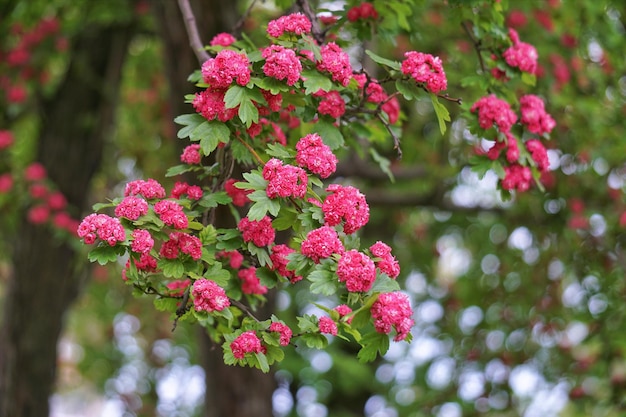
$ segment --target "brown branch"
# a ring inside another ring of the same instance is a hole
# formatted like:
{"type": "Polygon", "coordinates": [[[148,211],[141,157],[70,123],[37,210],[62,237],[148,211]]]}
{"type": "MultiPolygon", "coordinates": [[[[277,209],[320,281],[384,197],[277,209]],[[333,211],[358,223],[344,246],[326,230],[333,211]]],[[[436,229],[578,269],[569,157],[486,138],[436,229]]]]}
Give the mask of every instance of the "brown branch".
{"type": "Polygon", "coordinates": [[[204,47],[200,38],[196,23],[195,17],[188,0],[178,0],[179,7],[184,18],[185,25],[190,41],[190,45],[201,66],[206,61],[211,58],[204,48],[204,47]]]}
{"type": "Polygon", "coordinates": [[[308,0],[297,0],[298,7],[302,10],[303,14],[311,21],[312,25],[311,31],[314,39],[319,43],[323,43],[325,36],[324,31],[322,31],[318,20],[308,0]]]}

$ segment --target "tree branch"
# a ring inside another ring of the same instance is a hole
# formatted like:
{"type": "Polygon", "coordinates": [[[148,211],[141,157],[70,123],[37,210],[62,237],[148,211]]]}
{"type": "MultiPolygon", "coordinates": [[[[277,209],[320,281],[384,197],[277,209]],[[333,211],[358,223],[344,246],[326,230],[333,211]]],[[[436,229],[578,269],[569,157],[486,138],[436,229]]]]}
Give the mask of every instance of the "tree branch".
{"type": "Polygon", "coordinates": [[[198,60],[201,66],[206,61],[211,58],[204,48],[204,47],[200,38],[196,23],[195,17],[188,0],[178,0],[179,7],[184,18],[185,27],[187,31],[192,49],[198,60]]]}
{"type": "Polygon", "coordinates": [[[310,5],[308,0],[297,0],[297,5],[302,11],[305,16],[311,21],[312,25],[311,31],[314,38],[319,44],[323,43],[325,37],[324,33],[321,29],[318,19],[310,5]]]}

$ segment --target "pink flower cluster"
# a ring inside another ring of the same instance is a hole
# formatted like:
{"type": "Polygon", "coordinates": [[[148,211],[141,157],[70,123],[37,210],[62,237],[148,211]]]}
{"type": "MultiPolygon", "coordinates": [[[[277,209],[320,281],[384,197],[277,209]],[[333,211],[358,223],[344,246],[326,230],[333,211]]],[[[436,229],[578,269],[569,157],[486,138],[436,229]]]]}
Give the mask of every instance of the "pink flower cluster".
{"type": "Polygon", "coordinates": [[[199,279],[194,282],[192,292],[195,311],[205,311],[209,312],[217,311],[221,311],[230,306],[230,301],[223,288],[213,281],[205,279],[199,279]]]}
{"type": "MultiPolygon", "coordinates": [[[[339,315],[340,319],[344,318],[345,317],[349,314],[352,313],[352,309],[347,305],[343,304],[334,308],[334,309],[339,315]]],[[[350,317],[345,319],[345,322],[349,324],[352,322],[353,317],[350,317]]]]}
{"type": "Polygon", "coordinates": [[[333,80],[346,87],[352,78],[353,69],[350,63],[349,55],[345,52],[334,42],[330,42],[327,44],[322,46],[320,50],[321,60],[317,62],[317,69],[320,71],[325,71],[330,73],[333,80]]]}
{"type": "Polygon", "coordinates": [[[529,167],[516,164],[504,167],[505,173],[505,178],[501,182],[503,189],[508,190],[527,191],[530,187],[532,179],[532,173],[529,167]]]}
{"type": "Polygon", "coordinates": [[[131,250],[134,252],[142,254],[146,254],[150,252],[154,245],[154,241],[152,237],[148,231],[143,229],[136,229],[132,231],[131,236],[132,237],[131,250]]]}
{"type": "Polygon", "coordinates": [[[282,276],[288,279],[292,283],[302,280],[303,276],[297,276],[294,271],[287,269],[288,260],[287,257],[290,253],[294,253],[296,251],[283,244],[273,245],[271,252],[270,259],[272,262],[272,269],[282,276]]]}
{"type": "Polygon", "coordinates": [[[231,35],[232,34],[221,32],[223,33],[219,33],[212,38],[210,42],[210,46],[220,46],[227,47],[229,46],[237,40],[231,35]]]}
{"type": "Polygon", "coordinates": [[[393,327],[397,331],[393,341],[400,341],[405,339],[409,333],[414,323],[412,318],[413,312],[411,308],[408,296],[400,292],[392,292],[390,293],[382,293],[374,303],[371,309],[371,313],[374,320],[374,324],[376,331],[380,333],[389,334],[393,327]]]}
{"type": "Polygon", "coordinates": [[[303,13],[293,13],[268,22],[267,32],[271,37],[277,38],[281,36],[285,33],[297,35],[305,34],[310,32],[312,27],[311,22],[303,13]]]}
{"type": "Polygon", "coordinates": [[[531,139],[525,143],[526,147],[537,167],[540,172],[547,172],[549,167],[549,160],[548,156],[547,151],[544,146],[539,140],[535,139],[531,139]]]}
{"type": "Polygon", "coordinates": [[[117,217],[124,217],[128,219],[133,221],[137,220],[141,216],[147,214],[149,209],[148,204],[144,199],[136,196],[127,196],[117,205],[114,212],[117,217]]]}
{"type": "Polygon", "coordinates": [[[126,240],[126,236],[125,231],[119,220],[104,214],[99,214],[93,213],[84,218],[78,227],[77,233],[80,238],[83,238],[86,244],[93,244],[96,240],[98,238],[111,246],[115,246],[118,242],[122,242],[126,240]]]}
{"type": "Polygon", "coordinates": [[[338,328],[336,323],[330,317],[326,316],[319,318],[318,327],[320,333],[325,334],[329,334],[333,336],[336,336],[338,332],[338,328]]]}
{"type": "Polygon", "coordinates": [[[447,89],[447,79],[442,64],[441,59],[430,54],[414,51],[409,51],[404,54],[405,58],[401,65],[402,72],[406,75],[410,75],[416,82],[424,84],[426,89],[434,94],[447,89]]]}
{"type": "Polygon", "coordinates": [[[0,150],[5,149],[9,147],[13,144],[14,140],[14,138],[12,132],[8,130],[0,130],[0,150]]]}
{"type": "Polygon", "coordinates": [[[283,323],[279,322],[271,322],[269,329],[270,332],[278,332],[280,336],[279,342],[281,346],[285,346],[289,345],[291,339],[293,334],[292,330],[288,326],[283,323]]]}
{"type": "Polygon", "coordinates": [[[208,120],[210,121],[216,118],[221,122],[225,122],[231,119],[237,114],[238,110],[237,108],[226,108],[224,100],[225,94],[224,90],[212,90],[208,89],[196,94],[192,104],[195,110],[208,120]]]}
{"type": "Polygon", "coordinates": [[[392,124],[396,123],[399,117],[400,109],[400,104],[396,97],[389,98],[382,86],[374,79],[370,79],[364,74],[354,74],[353,77],[356,81],[360,89],[365,88],[365,95],[367,102],[376,104],[383,103],[380,109],[387,114],[390,122],[392,124]]]}
{"type": "Polygon", "coordinates": [[[236,270],[240,268],[243,262],[244,258],[240,252],[236,250],[230,251],[221,251],[216,254],[216,259],[224,259],[224,258],[228,259],[231,268],[236,270]]]}
{"type": "Polygon", "coordinates": [[[369,248],[373,256],[381,259],[375,262],[376,266],[379,270],[387,275],[391,278],[395,278],[399,275],[400,271],[399,263],[395,257],[391,253],[391,247],[379,240],[369,248]]]}
{"type": "Polygon", "coordinates": [[[281,80],[286,80],[286,84],[290,86],[294,85],[300,78],[300,74],[302,70],[302,65],[300,61],[293,50],[279,45],[272,45],[262,51],[262,55],[266,61],[263,67],[263,71],[265,75],[281,80]]]}
{"type": "Polygon", "coordinates": [[[192,200],[199,200],[203,197],[203,192],[202,188],[196,185],[191,185],[185,182],[176,182],[171,192],[171,197],[176,199],[180,199],[183,195],[187,195],[188,198],[192,200]]]}
{"type": "Polygon", "coordinates": [[[287,164],[283,165],[282,161],[276,158],[271,158],[265,165],[262,172],[263,178],[268,181],[266,191],[268,198],[287,197],[303,198],[306,194],[308,182],[308,178],[305,171],[301,168],[287,164]]]}
{"type": "Polygon", "coordinates": [[[549,134],[555,126],[556,124],[553,118],[545,110],[545,105],[542,99],[535,95],[525,95],[520,98],[520,103],[521,121],[527,128],[531,132],[539,135],[544,134],[549,134]]]}
{"type": "Polygon", "coordinates": [[[181,162],[192,165],[200,165],[202,156],[200,153],[200,144],[191,144],[183,149],[183,151],[180,157],[181,162]]]}
{"type": "Polygon", "coordinates": [[[312,133],[301,138],[296,145],[297,154],[296,155],[296,161],[298,165],[307,169],[311,172],[318,175],[322,178],[326,178],[335,172],[338,160],[329,147],[325,144],[320,136],[316,133],[312,133]]]}
{"type": "Polygon", "coordinates": [[[170,200],[161,200],[154,205],[154,210],[159,216],[159,217],[166,225],[171,226],[177,229],[185,229],[188,225],[188,219],[183,210],[182,206],[174,201],[170,200]]]}
{"type": "Polygon", "coordinates": [[[179,232],[172,232],[169,236],[169,240],[162,244],[159,255],[167,259],[175,259],[178,257],[180,252],[189,255],[194,260],[199,260],[202,256],[202,244],[199,238],[190,234],[179,232]]]}
{"type": "Polygon", "coordinates": [[[254,331],[250,330],[243,333],[237,337],[231,342],[230,347],[233,353],[233,356],[237,359],[243,359],[247,353],[262,353],[264,350],[260,340],[254,331]]]}
{"type": "Polygon", "coordinates": [[[479,124],[482,129],[488,129],[495,125],[502,133],[509,132],[514,123],[517,121],[517,115],[512,111],[510,106],[507,102],[496,97],[496,96],[492,94],[481,98],[473,104],[470,110],[473,113],[478,112],[478,116],[479,124]]]}
{"type": "Polygon", "coordinates": [[[337,272],[340,282],[345,282],[347,290],[351,292],[366,292],[370,290],[376,278],[376,268],[374,262],[366,255],[354,249],[344,252],[338,263],[337,272]]]}
{"type": "Polygon", "coordinates": [[[335,230],[329,226],[322,226],[321,228],[315,229],[309,232],[306,237],[301,246],[301,253],[306,256],[312,259],[315,263],[319,263],[320,259],[330,257],[333,253],[341,254],[345,251],[344,247],[335,230]]]}
{"type": "Polygon", "coordinates": [[[255,266],[249,268],[243,269],[238,272],[238,276],[242,282],[242,292],[245,294],[256,294],[261,295],[267,293],[268,288],[260,284],[260,280],[257,275],[255,266]]]}
{"type": "Polygon", "coordinates": [[[124,196],[130,196],[141,195],[145,198],[149,200],[151,199],[164,198],[166,195],[165,189],[154,179],[150,179],[146,180],[137,180],[127,183],[125,187],[124,196]]]}
{"type": "Polygon", "coordinates": [[[246,196],[252,191],[238,188],[234,185],[238,180],[231,178],[224,183],[224,188],[229,197],[231,197],[232,201],[235,206],[242,207],[246,204],[250,202],[249,198],[246,196]]]}
{"type": "Polygon", "coordinates": [[[350,22],[354,22],[361,19],[369,19],[376,20],[378,17],[378,12],[372,4],[368,2],[362,2],[359,6],[355,6],[349,9],[347,13],[346,12],[346,17],[350,22]]]}
{"type": "Polygon", "coordinates": [[[228,88],[235,79],[238,85],[245,86],[250,80],[251,74],[250,63],[246,55],[232,50],[225,49],[219,52],[215,57],[204,62],[201,69],[204,81],[211,86],[212,89],[223,89],[228,88]]]}
{"type": "Polygon", "coordinates": [[[320,90],[313,95],[317,96],[322,97],[317,109],[319,114],[324,115],[328,115],[335,119],[341,117],[345,112],[345,103],[339,92],[334,90],[327,92],[322,91],[324,90],[320,90]]]}
{"type": "Polygon", "coordinates": [[[268,216],[264,216],[260,221],[252,221],[245,217],[241,219],[238,225],[238,229],[241,231],[244,242],[250,242],[259,247],[264,247],[269,245],[274,242],[275,236],[275,231],[272,226],[271,220],[268,216]]]}
{"type": "Polygon", "coordinates": [[[324,220],[327,225],[334,226],[339,224],[344,221],[343,229],[346,234],[351,234],[355,232],[363,226],[369,221],[369,207],[363,194],[357,188],[350,186],[342,186],[338,184],[330,184],[326,190],[329,194],[324,201],[322,205],[322,210],[324,214],[324,220]]]}
{"type": "Polygon", "coordinates": [[[536,74],[538,54],[534,46],[519,40],[519,35],[514,29],[510,28],[509,31],[509,36],[514,44],[504,52],[503,56],[508,65],[519,68],[520,70],[531,74],[536,74]]]}

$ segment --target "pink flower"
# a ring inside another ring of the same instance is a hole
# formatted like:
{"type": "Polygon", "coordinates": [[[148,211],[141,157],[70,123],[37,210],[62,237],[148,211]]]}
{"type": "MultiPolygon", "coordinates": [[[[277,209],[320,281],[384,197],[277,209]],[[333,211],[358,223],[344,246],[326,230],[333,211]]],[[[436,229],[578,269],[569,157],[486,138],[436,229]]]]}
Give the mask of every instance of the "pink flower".
{"type": "Polygon", "coordinates": [[[14,140],[12,132],[8,130],[0,130],[0,150],[10,147],[14,142],[14,140]]]}
{"type": "Polygon", "coordinates": [[[270,110],[276,112],[280,111],[282,106],[283,98],[281,94],[273,94],[267,90],[260,90],[267,103],[270,110]]]}
{"type": "Polygon", "coordinates": [[[289,345],[292,335],[292,331],[288,326],[283,323],[279,322],[271,322],[269,329],[270,332],[279,332],[280,336],[279,342],[281,346],[285,346],[289,345]]]}
{"type": "Polygon", "coordinates": [[[10,191],[13,186],[13,178],[12,174],[8,173],[7,173],[0,175],[0,193],[6,193],[10,191]]]}
{"type": "Polygon", "coordinates": [[[289,279],[292,284],[301,280],[302,280],[302,276],[296,276],[295,272],[287,269],[288,260],[286,256],[296,251],[283,244],[279,244],[272,247],[270,258],[272,262],[272,270],[277,271],[280,275],[289,279]]]}
{"type": "Polygon", "coordinates": [[[517,139],[509,132],[506,132],[505,134],[507,138],[507,145],[506,158],[509,163],[514,163],[518,161],[520,156],[517,139]]]}
{"type": "Polygon", "coordinates": [[[251,190],[246,190],[238,188],[234,185],[238,180],[231,178],[224,183],[224,188],[229,197],[231,197],[234,206],[242,207],[246,204],[250,202],[249,198],[246,196],[253,191],[251,190]]]}
{"type": "Polygon", "coordinates": [[[327,225],[334,226],[339,224],[344,221],[343,231],[347,234],[352,234],[367,223],[369,219],[369,207],[363,194],[357,188],[350,186],[342,186],[338,184],[330,184],[326,190],[329,194],[326,198],[322,205],[322,210],[324,214],[324,220],[327,225]]]}
{"type": "Polygon", "coordinates": [[[130,234],[133,240],[131,244],[131,251],[138,253],[149,253],[154,245],[154,241],[149,232],[149,231],[141,229],[136,229],[130,234]]]}
{"type": "Polygon", "coordinates": [[[296,162],[302,167],[306,168],[311,172],[317,174],[322,178],[326,178],[335,172],[338,160],[331,150],[323,141],[319,134],[313,133],[305,136],[300,139],[296,145],[297,154],[296,155],[296,162]]]}
{"type": "Polygon", "coordinates": [[[116,206],[115,211],[115,215],[118,217],[124,217],[130,220],[135,221],[140,217],[148,213],[149,208],[147,202],[142,198],[134,196],[127,196],[116,206]]]}
{"type": "Polygon", "coordinates": [[[266,191],[268,198],[275,198],[280,197],[284,198],[288,197],[303,198],[306,194],[308,182],[308,178],[304,170],[301,168],[290,165],[283,165],[282,161],[276,158],[271,158],[265,165],[262,172],[264,179],[268,181],[266,191]]]}
{"type": "Polygon", "coordinates": [[[232,50],[221,50],[215,57],[204,62],[201,69],[204,81],[214,89],[224,88],[228,88],[235,79],[240,86],[245,86],[250,80],[251,72],[249,66],[250,63],[246,55],[232,50]]]}
{"type": "Polygon", "coordinates": [[[320,259],[330,257],[333,253],[342,254],[345,250],[338,236],[337,232],[330,226],[323,226],[323,227],[310,231],[307,235],[301,246],[301,253],[306,256],[312,259],[315,263],[319,263],[320,259]]]}
{"type": "Polygon", "coordinates": [[[382,293],[374,303],[371,309],[371,313],[374,320],[374,324],[376,331],[380,333],[389,334],[393,327],[397,331],[393,341],[400,341],[405,339],[414,323],[412,317],[413,313],[409,301],[408,296],[400,292],[392,292],[390,293],[382,293]]]}
{"type": "Polygon", "coordinates": [[[353,70],[350,63],[349,55],[342,50],[338,45],[333,42],[330,42],[320,48],[321,60],[317,62],[317,69],[320,71],[325,71],[330,73],[333,80],[338,82],[345,87],[347,86],[352,78],[353,70]]]}
{"type": "Polygon", "coordinates": [[[39,181],[45,179],[47,175],[46,171],[42,164],[36,162],[31,164],[25,169],[24,174],[24,178],[28,181],[39,181]]]}
{"type": "Polygon", "coordinates": [[[171,226],[177,229],[185,229],[188,225],[188,220],[181,205],[171,200],[161,200],[154,205],[154,210],[159,216],[159,217],[166,225],[171,226]]]}
{"type": "MultiPolygon", "coordinates": [[[[352,313],[352,309],[347,305],[343,304],[338,306],[333,309],[334,310],[339,314],[340,318],[342,318],[346,316],[351,313],[352,313]]],[[[353,317],[350,317],[345,320],[346,323],[350,324],[352,321],[353,317]]]]}
{"type": "Polygon", "coordinates": [[[503,56],[508,65],[519,68],[520,70],[531,74],[536,74],[538,54],[534,46],[520,41],[517,32],[511,28],[509,30],[509,35],[513,42],[513,45],[504,52],[503,56]]]}
{"type": "Polygon", "coordinates": [[[210,46],[220,46],[227,47],[229,46],[237,40],[231,35],[232,34],[222,32],[224,33],[219,33],[212,38],[210,42],[210,46]]]}
{"type": "Polygon", "coordinates": [[[194,282],[192,292],[195,311],[206,311],[210,313],[214,311],[221,311],[230,306],[230,302],[223,288],[213,281],[205,279],[199,279],[194,282]]]}
{"type": "Polygon", "coordinates": [[[380,241],[379,240],[369,248],[373,256],[381,259],[375,262],[376,267],[382,272],[391,278],[394,279],[399,275],[400,271],[399,263],[395,257],[391,253],[391,248],[386,244],[380,241]]]}
{"type": "Polygon", "coordinates": [[[275,20],[269,21],[267,28],[267,32],[271,37],[277,38],[281,36],[286,32],[290,34],[300,35],[311,31],[311,22],[303,13],[294,13],[289,15],[283,16],[275,20]]]}
{"type": "Polygon", "coordinates": [[[67,201],[62,192],[56,191],[47,196],[47,203],[51,210],[63,210],[67,205],[67,201]]]}
{"type": "Polygon", "coordinates": [[[200,164],[202,157],[200,153],[200,144],[193,144],[184,148],[183,152],[180,157],[181,162],[192,165],[196,165],[200,164]]]}
{"type": "Polygon", "coordinates": [[[135,264],[138,270],[149,272],[156,272],[157,268],[157,260],[152,256],[148,253],[142,253],[139,260],[135,261],[135,264]]]}
{"type": "Polygon", "coordinates": [[[84,239],[85,244],[93,244],[97,237],[111,246],[115,246],[118,242],[122,242],[126,240],[126,237],[124,229],[118,218],[113,218],[104,214],[100,214],[92,213],[83,219],[79,225],[77,231],[78,236],[84,239]]]}
{"type": "Polygon", "coordinates": [[[245,217],[241,219],[238,225],[238,229],[241,231],[244,242],[250,242],[259,247],[264,247],[274,242],[275,236],[275,231],[272,226],[271,220],[268,216],[264,216],[260,221],[252,221],[245,217]]]}
{"type": "Polygon", "coordinates": [[[545,106],[543,101],[540,97],[533,95],[523,95],[520,99],[521,122],[527,127],[530,132],[540,135],[543,134],[549,134],[555,126],[556,124],[553,118],[545,110],[545,106]]]}
{"type": "Polygon", "coordinates": [[[50,211],[48,205],[36,205],[28,210],[27,217],[29,222],[36,225],[44,223],[48,221],[50,215],[50,211]]]}
{"type": "Polygon", "coordinates": [[[268,288],[260,284],[260,280],[256,274],[256,268],[254,267],[249,268],[243,269],[238,272],[238,276],[242,281],[242,292],[245,294],[256,294],[261,295],[267,293],[268,288]]]}
{"type": "Polygon", "coordinates": [[[254,331],[250,330],[243,333],[237,337],[231,342],[230,347],[233,353],[233,356],[237,359],[243,359],[247,353],[263,353],[263,348],[260,340],[254,331]]]}
{"type": "Polygon", "coordinates": [[[279,45],[272,45],[262,51],[262,55],[266,61],[263,67],[263,71],[265,75],[281,80],[285,80],[288,86],[294,85],[300,78],[300,74],[302,70],[302,65],[300,61],[293,50],[279,45]]]}
{"type": "Polygon", "coordinates": [[[366,292],[370,290],[376,278],[376,271],[374,262],[366,255],[354,249],[344,252],[338,263],[337,269],[337,273],[340,282],[345,282],[347,290],[351,292],[366,292]]]}
{"type": "Polygon", "coordinates": [[[176,296],[183,296],[184,293],[187,288],[190,285],[191,281],[190,279],[186,279],[182,280],[176,280],[171,282],[166,285],[166,287],[169,291],[171,295],[176,296]]]}
{"type": "Polygon", "coordinates": [[[125,187],[124,196],[142,195],[144,198],[149,199],[164,198],[166,194],[164,189],[156,180],[152,179],[145,180],[137,180],[129,182],[125,187]]]}
{"type": "Polygon", "coordinates": [[[346,17],[350,22],[354,22],[361,19],[370,19],[374,20],[378,18],[378,13],[372,4],[368,2],[363,2],[359,6],[355,6],[348,10],[346,17]]]}
{"type": "Polygon", "coordinates": [[[217,118],[220,122],[225,122],[236,116],[239,108],[225,108],[224,98],[226,93],[222,90],[212,90],[208,89],[196,94],[192,104],[195,110],[208,120],[211,121],[217,118]]]}
{"type": "Polygon", "coordinates": [[[180,199],[183,195],[187,195],[188,198],[192,200],[199,200],[203,195],[203,191],[199,186],[191,185],[185,182],[176,182],[172,190],[171,195],[172,198],[180,199]]]}
{"type": "Polygon", "coordinates": [[[242,264],[244,259],[243,255],[236,250],[230,251],[221,251],[216,254],[216,259],[228,258],[230,267],[235,270],[240,268],[242,264]]]}
{"type": "Polygon", "coordinates": [[[332,336],[336,336],[338,331],[337,324],[330,317],[324,316],[319,319],[318,327],[320,332],[320,333],[334,335],[332,336]]]}
{"type": "Polygon", "coordinates": [[[47,198],[49,190],[47,185],[42,183],[35,183],[30,185],[28,190],[31,197],[35,199],[43,199],[47,198]]]}
{"type": "Polygon", "coordinates": [[[389,119],[389,124],[395,124],[399,118],[400,112],[400,103],[396,97],[392,97],[392,98],[386,101],[381,107],[381,108],[387,115],[389,119]]]}
{"type": "Polygon", "coordinates": [[[427,90],[435,94],[443,90],[447,90],[447,80],[440,58],[432,55],[414,51],[404,53],[405,59],[402,63],[402,72],[406,75],[410,75],[416,82],[424,84],[427,90]]]}
{"type": "Polygon", "coordinates": [[[530,187],[532,178],[532,174],[530,168],[525,166],[522,166],[518,164],[514,164],[509,166],[504,167],[505,173],[505,178],[501,182],[502,188],[506,190],[510,190],[527,191],[530,187]]]}
{"type": "Polygon", "coordinates": [[[200,260],[202,256],[202,244],[199,238],[190,234],[177,232],[170,233],[170,239],[177,241],[179,249],[184,253],[190,256],[194,260],[200,260]]]}
{"type": "Polygon", "coordinates": [[[544,146],[539,140],[535,139],[531,139],[526,142],[525,145],[537,167],[540,172],[544,172],[548,171],[549,165],[549,160],[546,148],[544,146]]]}
{"type": "Polygon", "coordinates": [[[505,101],[498,98],[492,94],[481,98],[473,104],[470,110],[473,113],[478,112],[478,116],[479,124],[482,129],[489,129],[495,124],[502,133],[509,132],[512,126],[517,120],[517,116],[511,109],[509,104],[505,101]]]}
{"type": "Polygon", "coordinates": [[[328,115],[334,118],[338,118],[342,116],[345,112],[345,103],[339,92],[333,90],[323,94],[322,97],[323,97],[318,106],[318,113],[322,115],[328,115]]]}

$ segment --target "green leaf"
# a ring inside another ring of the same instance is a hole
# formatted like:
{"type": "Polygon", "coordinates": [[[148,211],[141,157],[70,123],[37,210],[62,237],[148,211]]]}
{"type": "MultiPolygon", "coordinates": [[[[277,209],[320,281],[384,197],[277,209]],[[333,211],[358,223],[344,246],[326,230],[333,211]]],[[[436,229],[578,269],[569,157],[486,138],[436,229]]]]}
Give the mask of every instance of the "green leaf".
{"type": "Polygon", "coordinates": [[[307,278],[311,283],[310,288],[310,292],[314,294],[320,294],[330,296],[337,293],[339,286],[339,282],[337,278],[333,272],[328,270],[320,269],[316,269],[308,275],[307,278]]]}
{"type": "Polygon", "coordinates": [[[536,76],[535,74],[531,74],[526,72],[522,72],[521,78],[523,83],[524,83],[530,86],[535,86],[536,84],[536,76]]]}
{"type": "Polygon", "coordinates": [[[237,85],[233,85],[235,86],[231,86],[225,94],[224,99],[225,107],[230,109],[231,108],[235,108],[241,104],[241,102],[247,99],[247,88],[237,85]]]}
{"type": "Polygon", "coordinates": [[[307,347],[317,349],[324,349],[328,345],[328,341],[326,337],[319,333],[308,333],[301,336],[301,339],[305,342],[307,347]]]}
{"type": "Polygon", "coordinates": [[[180,300],[174,298],[170,298],[158,297],[152,300],[156,310],[161,311],[174,312],[177,308],[177,306],[180,300]]]}
{"type": "Polygon", "coordinates": [[[330,150],[336,150],[344,145],[344,138],[340,130],[335,126],[331,123],[323,120],[319,120],[313,127],[313,130],[319,134],[322,138],[324,143],[332,149],[330,150]]]}
{"type": "Polygon", "coordinates": [[[366,50],[365,53],[375,62],[381,65],[383,65],[398,71],[402,68],[400,63],[396,61],[392,61],[388,59],[381,57],[373,52],[369,50],[366,50]]]}
{"type": "Polygon", "coordinates": [[[266,356],[262,353],[254,353],[254,355],[258,364],[258,368],[262,370],[265,373],[269,372],[269,365],[266,356]]]}
{"type": "Polygon", "coordinates": [[[118,204],[114,203],[97,203],[92,206],[92,210],[95,212],[99,211],[105,208],[115,207],[118,204]]]}
{"type": "Polygon", "coordinates": [[[239,182],[235,184],[236,187],[242,189],[265,190],[268,184],[268,181],[264,179],[260,171],[256,170],[247,173],[243,173],[244,178],[251,186],[244,185],[247,183],[239,182]]]}
{"type": "Polygon", "coordinates": [[[309,315],[305,315],[297,318],[298,326],[300,332],[305,333],[314,332],[318,332],[318,320],[315,316],[309,315]]]}
{"type": "Polygon", "coordinates": [[[386,158],[380,155],[373,147],[369,149],[370,154],[376,163],[377,162],[380,168],[389,178],[392,183],[395,183],[395,179],[393,174],[391,170],[390,171],[391,162],[386,158]]]}
{"type": "Polygon", "coordinates": [[[270,143],[267,145],[266,154],[280,159],[282,160],[289,159],[294,157],[283,145],[270,143]]]}
{"type": "Polygon", "coordinates": [[[389,335],[376,332],[372,332],[363,336],[360,342],[363,347],[361,348],[356,357],[362,362],[370,362],[376,359],[379,353],[383,356],[389,348],[389,335]]]}
{"type": "Polygon", "coordinates": [[[274,288],[278,284],[279,280],[277,273],[265,267],[261,267],[256,269],[256,274],[259,279],[261,284],[266,287],[270,288],[274,288]]]}
{"type": "Polygon", "coordinates": [[[248,250],[252,255],[256,257],[262,267],[267,266],[272,267],[272,262],[268,252],[266,248],[258,247],[251,242],[248,242],[248,250]]]}
{"type": "Polygon", "coordinates": [[[275,230],[280,231],[289,229],[294,226],[297,219],[297,213],[293,208],[282,207],[277,216],[272,222],[272,225],[275,230]]]}
{"type": "Polygon", "coordinates": [[[384,274],[380,274],[377,278],[374,284],[368,293],[374,294],[375,293],[384,293],[398,291],[401,289],[397,281],[391,278],[384,274]]]}
{"type": "Polygon", "coordinates": [[[412,100],[420,98],[424,91],[420,89],[414,81],[410,80],[402,80],[398,79],[395,83],[396,88],[403,96],[407,100],[412,100]]]}
{"type": "Polygon", "coordinates": [[[165,175],[167,177],[173,177],[184,173],[189,171],[193,169],[194,168],[190,166],[185,164],[180,164],[182,165],[177,165],[170,167],[167,171],[165,175]]]}
{"type": "Polygon", "coordinates": [[[250,127],[252,123],[258,123],[259,117],[259,113],[257,107],[250,100],[246,100],[241,103],[238,111],[238,115],[242,123],[246,124],[246,127],[250,127]]]}
{"type": "Polygon", "coordinates": [[[177,124],[185,126],[178,131],[177,136],[179,138],[184,138],[189,137],[194,130],[201,124],[207,120],[199,114],[184,114],[186,115],[181,115],[175,118],[174,121],[177,124]]]}
{"type": "Polygon", "coordinates": [[[199,205],[206,208],[213,208],[219,205],[224,205],[230,203],[232,200],[225,191],[216,192],[204,195],[200,201],[199,200],[199,205]]]}
{"type": "Polygon", "coordinates": [[[92,262],[96,262],[97,261],[100,265],[104,265],[108,263],[117,261],[118,256],[121,255],[120,250],[118,247],[106,245],[103,244],[91,250],[88,255],[88,259],[92,262]]]}
{"type": "Polygon", "coordinates": [[[184,265],[182,261],[178,259],[163,259],[165,258],[159,260],[157,264],[158,268],[162,271],[162,274],[166,277],[178,278],[182,277],[185,271],[184,265]]]}
{"type": "Polygon", "coordinates": [[[301,73],[304,82],[303,82],[305,89],[305,95],[310,95],[316,93],[318,90],[329,91],[332,89],[333,85],[331,80],[325,75],[313,70],[306,70],[301,73]]]}
{"type": "Polygon", "coordinates": [[[206,279],[214,281],[217,284],[222,287],[226,287],[231,277],[230,271],[222,268],[222,265],[218,262],[213,265],[205,271],[203,275],[206,279]]]}
{"type": "Polygon", "coordinates": [[[440,103],[436,95],[432,93],[430,93],[431,100],[438,120],[441,134],[444,135],[446,131],[446,126],[445,121],[450,122],[451,120],[450,115],[447,109],[444,105],[440,103]]]}
{"type": "Polygon", "coordinates": [[[282,81],[272,77],[266,77],[255,80],[255,84],[262,89],[270,91],[274,95],[278,94],[282,92],[289,91],[290,87],[288,86],[282,81]]]}

